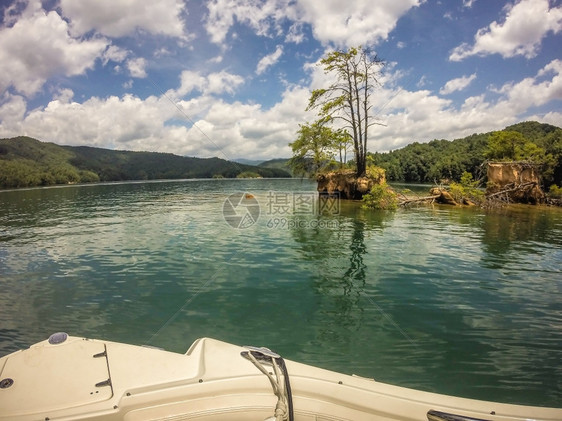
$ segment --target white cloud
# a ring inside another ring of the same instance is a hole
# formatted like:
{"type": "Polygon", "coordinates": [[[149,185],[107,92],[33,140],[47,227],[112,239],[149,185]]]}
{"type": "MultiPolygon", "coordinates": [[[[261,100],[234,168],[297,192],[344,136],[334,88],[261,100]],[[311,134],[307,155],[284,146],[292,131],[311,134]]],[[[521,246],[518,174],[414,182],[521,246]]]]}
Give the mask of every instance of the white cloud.
{"type": "Polygon", "coordinates": [[[71,89],[65,88],[59,91],[53,95],[53,99],[58,100],[63,103],[69,103],[72,99],[74,95],[74,93],[71,89]]]}
{"type": "Polygon", "coordinates": [[[471,8],[476,0],[463,0],[463,7],[470,8],[471,8]]]}
{"type": "Polygon", "coordinates": [[[171,98],[182,98],[196,92],[205,96],[209,95],[234,94],[237,88],[244,83],[244,79],[240,76],[224,71],[212,73],[205,75],[195,71],[183,71],[180,76],[180,87],[176,90],[169,90],[166,95],[171,98]]]}
{"type": "Polygon", "coordinates": [[[232,74],[225,71],[222,71],[217,73],[212,73],[207,76],[207,86],[202,90],[206,94],[217,94],[227,93],[232,95],[240,85],[244,83],[244,78],[238,75],[232,74]]]}
{"type": "Polygon", "coordinates": [[[146,60],[143,58],[132,59],[127,61],[127,67],[131,76],[135,78],[146,78],[147,74],[145,69],[146,65],[146,60]]]}
{"type": "Polygon", "coordinates": [[[283,45],[279,45],[274,53],[265,56],[258,62],[256,70],[256,74],[260,75],[266,71],[270,67],[277,63],[277,62],[283,53],[283,45]]]}
{"type": "Polygon", "coordinates": [[[191,71],[186,71],[181,72],[180,79],[180,86],[178,90],[174,92],[169,92],[169,96],[170,95],[174,97],[183,97],[189,94],[195,90],[201,92],[206,84],[206,80],[199,72],[191,71]]]}
{"type": "Polygon", "coordinates": [[[416,84],[417,87],[420,88],[425,87],[428,83],[428,79],[426,75],[423,75],[416,84]]]}
{"type": "Polygon", "coordinates": [[[560,127],[562,120],[562,112],[556,112],[552,111],[547,113],[543,115],[533,115],[528,117],[527,120],[532,121],[540,121],[544,123],[551,124],[560,127]]]}
{"type": "Polygon", "coordinates": [[[0,93],[12,86],[18,91],[28,96],[35,94],[41,89],[47,79],[56,74],[62,74],[66,76],[73,76],[82,74],[88,69],[92,69],[97,58],[101,56],[109,43],[106,39],[98,38],[87,40],[79,40],[70,38],[68,24],[55,12],[46,13],[38,0],[31,0],[27,6],[13,26],[0,29],[0,93]]]}
{"type": "MultiPolygon", "coordinates": [[[[10,137],[24,134],[45,141],[52,141],[60,144],[85,145],[116,149],[157,151],[204,157],[217,156],[230,159],[242,156],[250,158],[290,157],[289,142],[293,141],[299,123],[311,116],[303,112],[308,100],[309,90],[305,88],[294,88],[285,90],[282,101],[267,110],[258,104],[228,103],[209,94],[214,88],[206,92],[187,101],[177,101],[168,93],[159,98],[151,97],[143,100],[133,95],[113,96],[106,98],[93,97],[82,103],[71,102],[69,92],[66,98],[51,101],[46,107],[34,109],[26,113],[26,104],[22,96],[5,96],[0,106],[0,137],[10,137]]],[[[187,80],[194,77],[207,83],[208,77],[184,74],[182,89],[189,89],[187,80]]],[[[225,74],[216,73],[216,78],[226,84],[225,74]]]]}
{"type": "MultiPolygon", "coordinates": [[[[24,97],[6,94],[0,100],[0,137],[10,137],[24,134],[43,140],[63,144],[86,145],[117,149],[158,151],[202,157],[217,156],[225,158],[245,157],[259,159],[290,156],[289,142],[294,140],[298,124],[315,119],[313,113],[305,113],[311,89],[304,86],[287,88],[279,102],[267,110],[258,104],[223,100],[220,95],[233,92],[244,81],[242,77],[224,71],[205,75],[197,72],[184,71],[178,82],[178,87],[159,97],[152,96],[145,99],[132,95],[91,98],[81,103],[72,100],[72,90],[61,89],[47,106],[27,111],[24,97]]],[[[377,111],[377,120],[386,125],[373,127],[368,149],[383,151],[402,147],[413,141],[427,141],[437,138],[453,139],[477,132],[496,130],[530,117],[535,118],[533,109],[551,101],[562,100],[562,60],[552,60],[532,77],[505,84],[496,91],[491,100],[484,94],[467,98],[461,106],[426,89],[409,91],[398,83],[403,76],[398,72],[385,76],[388,80],[374,97],[373,109],[377,111]]],[[[309,69],[312,87],[325,85],[326,76],[321,68],[310,64],[309,69]]],[[[536,120],[560,125],[560,112],[549,112],[536,120]]]]}
{"type": "Polygon", "coordinates": [[[183,23],[180,17],[185,7],[184,2],[177,0],[161,0],[148,2],[144,0],[61,0],[60,6],[65,17],[70,18],[73,31],[80,36],[92,30],[111,37],[120,37],[133,35],[138,29],[154,34],[159,34],[181,38],[184,37],[183,23]]]}
{"type": "Polygon", "coordinates": [[[17,136],[22,134],[22,122],[23,122],[27,106],[25,99],[21,96],[17,95],[13,95],[6,93],[0,100],[0,133],[2,138],[7,137],[17,136]]]}
{"type": "Polygon", "coordinates": [[[514,111],[520,113],[534,106],[540,106],[554,100],[562,100],[562,60],[558,59],[550,62],[538,72],[535,78],[526,78],[517,83],[506,83],[497,91],[506,97],[513,108],[514,111]]]}
{"type": "Polygon", "coordinates": [[[451,93],[465,89],[472,81],[476,79],[476,74],[473,74],[469,76],[463,76],[459,78],[453,79],[447,82],[443,88],[439,92],[443,95],[447,95],[451,93]]]}
{"type": "Polygon", "coordinates": [[[305,35],[303,31],[303,24],[299,22],[295,22],[297,23],[293,23],[289,29],[288,33],[286,37],[285,41],[289,43],[289,42],[297,44],[299,44],[305,40],[305,35]]]}
{"type": "Polygon", "coordinates": [[[553,112],[540,116],[532,114],[533,109],[547,104],[552,101],[562,100],[562,60],[553,60],[537,73],[535,77],[505,84],[494,92],[500,96],[495,101],[487,100],[485,94],[467,98],[459,108],[453,106],[452,102],[434,95],[429,91],[422,90],[413,92],[405,90],[398,91],[385,89],[376,97],[381,104],[385,104],[383,111],[379,116],[386,126],[373,128],[370,149],[383,151],[400,148],[414,141],[423,142],[441,138],[450,139],[463,137],[473,133],[497,130],[520,121],[532,119],[560,126],[560,113],[553,112]]]}
{"type": "Polygon", "coordinates": [[[370,0],[343,1],[339,0],[313,1],[299,0],[298,4],[302,14],[302,20],[311,24],[315,37],[324,44],[329,44],[333,43],[339,46],[368,45],[386,39],[395,26],[399,18],[412,8],[420,5],[424,0],[398,0],[379,2],[374,2],[370,0]]]}
{"type": "Polygon", "coordinates": [[[470,56],[476,55],[483,56],[493,54],[499,54],[506,58],[521,55],[527,58],[535,57],[546,34],[551,31],[557,34],[562,28],[562,7],[556,7],[549,9],[549,0],[521,0],[519,3],[506,7],[506,16],[504,21],[500,23],[494,21],[486,28],[482,28],[476,33],[474,45],[463,44],[453,49],[449,57],[450,61],[460,61],[470,56]]]}
{"type": "Polygon", "coordinates": [[[352,2],[337,0],[314,1],[300,0],[294,2],[287,0],[268,0],[257,2],[250,0],[241,0],[234,2],[227,0],[211,0],[207,5],[209,12],[206,23],[206,28],[211,37],[212,42],[219,44],[223,43],[235,22],[239,22],[253,29],[257,35],[270,36],[283,34],[282,22],[291,21],[292,25],[286,37],[287,42],[299,42],[303,41],[302,24],[310,24],[315,37],[325,45],[332,44],[339,46],[364,45],[372,44],[385,39],[394,28],[398,19],[412,8],[421,5],[425,0],[397,0],[381,2],[374,2],[370,0],[356,0],[352,2]]]}
{"type": "Polygon", "coordinates": [[[103,54],[103,65],[107,64],[109,61],[113,61],[119,63],[123,62],[129,54],[130,52],[124,49],[114,45],[110,45],[103,54]]]}
{"type": "Polygon", "coordinates": [[[223,43],[234,22],[237,21],[245,25],[254,30],[257,35],[265,36],[282,35],[282,30],[281,23],[287,19],[294,19],[294,7],[289,0],[266,0],[257,2],[253,0],[239,0],[234,2],[230,0],[210,0],[207,4],[208,14],[205,26],[211,37],[212,42],[219,44],[223,43]]]}

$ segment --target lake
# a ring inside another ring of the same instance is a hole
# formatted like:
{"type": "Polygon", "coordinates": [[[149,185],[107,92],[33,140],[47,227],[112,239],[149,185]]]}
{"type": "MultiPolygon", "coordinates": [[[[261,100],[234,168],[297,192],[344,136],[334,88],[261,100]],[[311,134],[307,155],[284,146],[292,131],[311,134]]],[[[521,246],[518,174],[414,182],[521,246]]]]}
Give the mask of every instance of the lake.
{"type": "Polygon", "coordinates": [[[183,353],[196,338],[206,336],[242,345],[267,346],[289,359],[402,386],[472,398],[560,407],[562,400],[562,208],[517,206],[496,210],[427,206],[390,212],[362,210],[359,203],[317,200],[314,183],[306,180],[192,180],[71,186],[0,192],[0,355],[31,345],[60,330],[73,335],[155,346],[183,353]]]}

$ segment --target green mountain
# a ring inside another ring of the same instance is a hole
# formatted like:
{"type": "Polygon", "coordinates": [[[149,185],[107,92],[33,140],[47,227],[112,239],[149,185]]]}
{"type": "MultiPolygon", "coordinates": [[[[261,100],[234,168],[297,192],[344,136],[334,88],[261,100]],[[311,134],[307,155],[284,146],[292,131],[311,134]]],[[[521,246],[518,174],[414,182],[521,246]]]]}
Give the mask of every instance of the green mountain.
{"type": "MultiPolygon", "coordinates": [[[[473,134],[464,138],[453,140],[434,140],[427,143],[414,142],[403,148],[391,152],[368,154],[373,158],[373,163],[385,169],[388,181],[393,181],[422,183],[433,183],[445,179],[459,181],[464,170],[472,173],[475,179],[481,178],[485,169],[480,166],[486,160],[484,153],[488,145],[490,133],[473,134]]],[[[552,157],[552,168],[543,175],[544,183],[547,187],[553,184],[562,185],[562,129],[552,125],[535,122],[523,122],[505,128],[504,131],[518,131],[528,140],[534,143],[552,157]]]]}
{"type": "Polygon", "coordinates": [[[61,184],[107,181],[167,179],[224,177],[233,178],[244,172],[256,173],[265,178],[282,177],[290,177],[289,173],[280,169],[251,166],[232,162],[217,158],[200,158],[184,157],[168,153],[121,151],[82,146],[78,147],[58,145],[44,142],[28,137],[17,137],[9,139],[0,139],[0,188],[13,188],[61,184]]]}
{"type": "Polygon", "coordinates": [[[277,158],[279,159],[274,159],[262,162],[258,165],[259,167],[266,168],[280,169],[289,172],[293,171],[292,170],[288,164],[289,160],[289,158],[277,158]]]}

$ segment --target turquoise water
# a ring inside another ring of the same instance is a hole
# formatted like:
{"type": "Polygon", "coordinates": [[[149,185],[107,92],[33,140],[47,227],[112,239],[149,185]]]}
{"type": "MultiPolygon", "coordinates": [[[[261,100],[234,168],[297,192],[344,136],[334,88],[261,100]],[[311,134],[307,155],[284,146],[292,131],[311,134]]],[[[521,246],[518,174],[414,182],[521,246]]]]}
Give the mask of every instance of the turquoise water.
{"type": "Polygon", "coordinates": [[[467,397],[546,406],[562,406],[562,209],[519,207],[495,211],[441,207],[427,207],[389,212],[363,211],[357,203],[319,203],[309,180],[200,180],[96,185],[0,192],[0,356],[44,339],[57,330],[74,335],[157,346],[183,353],[197,337],[208,336],[242,345],[266,346],[293,360],[403,386],[467,397]]]}

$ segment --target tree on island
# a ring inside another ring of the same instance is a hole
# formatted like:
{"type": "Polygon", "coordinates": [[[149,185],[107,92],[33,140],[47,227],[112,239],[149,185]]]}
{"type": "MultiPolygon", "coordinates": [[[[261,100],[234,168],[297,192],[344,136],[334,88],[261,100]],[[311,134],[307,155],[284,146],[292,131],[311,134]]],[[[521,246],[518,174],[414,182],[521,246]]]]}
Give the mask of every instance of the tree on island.
{"type": "Polygon", "coordinates": [[[380,123],[376,122],[371,114],[371,97],[375,88],[379,86],[380,69],[384,66],[384,62],[380,59],[369,49],[360,46],[350,48],[346,51],[333,51],[320,61],[324,68],[325,73],[335,75],[335,80],[329,87],[313,90],[307,110],[317,109],[320,121],[314,124],[322,125],[333,122],[340,125],[352,137],[357,177],[365,176],[367,167],[367,145],[369,128],[380,123]]]}
{"type": "Polygon", "coordinates": [[[305,176],[308,175],[314,175],[326,170],[333,169],[337,164],[335,160],[336,154],[339,154],[339,167],[342,168],[346,164],[347,153],[350,137],[348,133],[343,129],[333,130],[321,121],[317,121],[311,124],[307,124],[299,125],[298,136],[296,140],[289,144],[293,152],[293,157],[289,160],[289,164],[292,168],[294,173],[305,176]]]}

